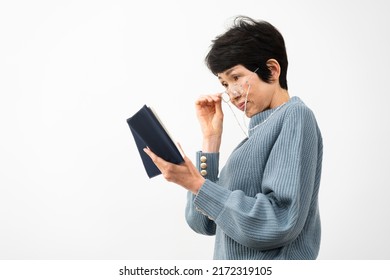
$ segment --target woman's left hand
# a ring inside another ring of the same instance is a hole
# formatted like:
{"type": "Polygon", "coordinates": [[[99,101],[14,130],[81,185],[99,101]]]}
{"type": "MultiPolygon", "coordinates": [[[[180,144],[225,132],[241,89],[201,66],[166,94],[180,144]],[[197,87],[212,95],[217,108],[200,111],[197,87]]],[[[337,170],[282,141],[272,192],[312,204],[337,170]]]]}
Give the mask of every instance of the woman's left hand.
{"type": "Polygon", "coordinates": [[[144,148],[144,152],[149,156],[161,172],[164,177],[167,181],[175,183],[181,186],[195,194],[197,194],[202,185],[204,184],[205,180],[191,161],[182,151],[184,162],[180,164],[174,164],[166,161],[155,154],[148,148],[144,148]]]}

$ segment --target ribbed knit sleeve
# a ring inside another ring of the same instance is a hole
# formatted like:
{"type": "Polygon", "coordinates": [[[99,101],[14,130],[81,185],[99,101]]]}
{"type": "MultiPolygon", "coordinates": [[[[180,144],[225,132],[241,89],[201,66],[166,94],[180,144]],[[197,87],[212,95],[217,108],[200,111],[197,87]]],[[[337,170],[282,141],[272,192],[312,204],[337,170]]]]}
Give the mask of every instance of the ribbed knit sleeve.
{"type": "MultiPolygon", "coordinates": [[[[196,196],[191,192],[187,192],[187,204],[186,208],[185,213],[186,220],[188,224],[195,232],[206,235],[214,235],[216,227],[215,223],[203,212],[198,208],[197,208],[193,202],[196,196]]],[[[206,172],[204,176],[207,179],[212,181],[217,182],[218,178],[219,164],[219,153],[204,153],[200,151],[196,155],[196,165],[199,171],[203,170],[206,172]],[[203,163],[207,166],[203,168],[201,166],[202,162],[201,158],[205,158],[203,163]]]]}
{"type": "Polygon", "coordinates": [[[319,249],[319,221],[317,199],[322,157],[322,140],[313,113],[305,106],[299,104],[295,106],[290,106],[279,112],[262,127],[256,128],[256,132],[250,136],[247,142],[236,149],[227,163],[226,169],[217,183],[207,179],[196,197],[191,198],[193,206],[205,215],[204,219],[213,220],[224,237],[219,238],[215,253],[215,258],[258,258],[261,251],[277,249],[287,245],[280,258],[299,258],[310,259],[316,257],[319,249]]]}

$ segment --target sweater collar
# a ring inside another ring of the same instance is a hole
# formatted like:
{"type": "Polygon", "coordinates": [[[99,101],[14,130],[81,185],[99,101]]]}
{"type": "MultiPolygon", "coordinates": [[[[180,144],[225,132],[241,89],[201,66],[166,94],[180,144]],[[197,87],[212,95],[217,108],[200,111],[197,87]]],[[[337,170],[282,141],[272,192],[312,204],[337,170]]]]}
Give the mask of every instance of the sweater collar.
{"type": "Polygon", "coordinates": [[[253,128],[261,124],[267,120],[275,111],[279,109],[280,106],[287,107],[289,104],[297,102],[300,100],[298,97],[294,96],[295,97],[292,97],[284,104],[277,107],[271,109],[267,109],[251,117],[249,124],[249,135],[251,135],[253,131],[251,131],[253,128]]]}

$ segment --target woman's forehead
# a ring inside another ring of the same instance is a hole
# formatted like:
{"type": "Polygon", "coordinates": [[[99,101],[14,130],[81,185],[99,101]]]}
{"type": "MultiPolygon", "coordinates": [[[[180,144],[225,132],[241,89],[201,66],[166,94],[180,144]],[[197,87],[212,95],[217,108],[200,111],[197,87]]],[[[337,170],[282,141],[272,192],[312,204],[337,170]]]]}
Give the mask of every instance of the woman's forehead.
{"type": "Polygon", "coordinates": [[[226,77],[230,75],[233,71],[238,70],[248,70],[242,65],[236,65],[228,69],[221,73],[218,73],[217,75],[218,79],[223,79],[221,78],[226,77]]]}

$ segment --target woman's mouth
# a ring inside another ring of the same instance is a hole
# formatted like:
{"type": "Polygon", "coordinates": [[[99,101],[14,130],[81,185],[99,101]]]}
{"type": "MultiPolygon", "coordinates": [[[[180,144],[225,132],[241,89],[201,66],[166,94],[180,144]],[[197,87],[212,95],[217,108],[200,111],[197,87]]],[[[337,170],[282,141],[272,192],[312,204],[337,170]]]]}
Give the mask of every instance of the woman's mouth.
{"type": "Polygon", "coordinates": [[[245,102],[241,102],[237,104],[237,108],[242,111],[244,111],[246,106],[245,103],[247,102],[243,101],[245,102]]]}

